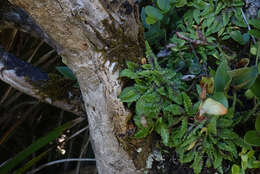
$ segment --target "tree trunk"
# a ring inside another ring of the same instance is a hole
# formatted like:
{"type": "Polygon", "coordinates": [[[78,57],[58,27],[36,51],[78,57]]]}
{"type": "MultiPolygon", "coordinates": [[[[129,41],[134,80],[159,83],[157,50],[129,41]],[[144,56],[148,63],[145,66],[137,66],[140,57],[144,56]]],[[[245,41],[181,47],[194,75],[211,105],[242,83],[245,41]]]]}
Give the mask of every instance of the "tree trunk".
{"type": "Polygon", "coordinates": [[[12,3],[25,9],[34,19],[37,23],[49,36],[54,42],[58,52],[75,74],[79,82],[85,105],[88,117],[92,146],[94,150],[97,163],[97,167],[100,174],[136,174],[142,172],[136,168],[131,157],[120,145],[117,135],[122,134],[126,134],[127,128],[127,123],[131,117],[131,113],[125,109],[123,105],[117,98],[121,89],[121,85],[119,79],[119,69],[125,60],[132,60],[137,61],[142,56],[142,34],[139,22],[138,10],[134,4],[133,0],[65,0],[8,0],[12,3]]]}

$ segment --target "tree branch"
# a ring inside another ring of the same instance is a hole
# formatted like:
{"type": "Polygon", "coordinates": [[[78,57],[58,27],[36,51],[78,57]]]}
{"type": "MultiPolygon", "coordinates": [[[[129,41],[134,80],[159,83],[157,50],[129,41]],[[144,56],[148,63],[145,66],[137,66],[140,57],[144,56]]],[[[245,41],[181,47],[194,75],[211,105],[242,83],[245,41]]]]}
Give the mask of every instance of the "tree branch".
{"type": "Polygon", "coordinates": [[[83,106],[80,96],[70,96],[73,94],[68,91],[68,100],[65,99],[61,100],[51,100],[52,96],[43,96],[41,92],[40,86],[42,86],[46,83],[48,83],[49,79],[48,74],[35,67],[34,66],[15,57],[14,55],[4,51],[1,47],[0,50],[0,79],[13,87],[18,90],[26,94],[38,99],[55,106],[69,112],[71,112],[79,116],[83,116],[84,112],[81,106],[83,106]],[[36,86],[31,84],[38,84],[36,86]]]}
{"type": "Polygon", "coordinates": [[[52,47],[58,52],[60,50],[55,42],[47,35],[45,31],[41,28],[36,23],[26,12],[26,11],[21,8],[14,5],[13,5],[6,0],[0,0],[0,29],[11,28],[15,28],[20,30],[24,32],[30,33],[32,36],[43,39],[44,41],[52,47]]]}

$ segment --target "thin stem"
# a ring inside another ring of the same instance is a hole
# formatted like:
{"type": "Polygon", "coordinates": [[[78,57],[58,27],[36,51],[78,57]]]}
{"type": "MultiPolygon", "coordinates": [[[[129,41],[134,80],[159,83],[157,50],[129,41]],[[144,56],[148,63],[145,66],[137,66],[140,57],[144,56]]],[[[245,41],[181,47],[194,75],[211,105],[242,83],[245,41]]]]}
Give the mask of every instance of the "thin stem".
{"type": "MultiPolygon", "coordinates": [[[[242,8],[240,8],[243,18],[248,27],[249,32],[251,29],[251,28],[247,19],[246,15],[244,13],[242,8]]],[[[255,40],[254,36],[251,36],[254,43],[255,44],[256,44],[256,40],[255,40]]]]}
{"type": "Polygon", "coordinates": [[[88,158],[73,158],[69,159],[63,159],[50,162],[47,163],[42,165],[34,170],[33,170],[27,173],[32,174],[33,174],[41,170],[46,167],[57,164],[67,162],[82,161],[80,162],[85,161],[97,162],[96,161],[96,159],[88,158]]]}

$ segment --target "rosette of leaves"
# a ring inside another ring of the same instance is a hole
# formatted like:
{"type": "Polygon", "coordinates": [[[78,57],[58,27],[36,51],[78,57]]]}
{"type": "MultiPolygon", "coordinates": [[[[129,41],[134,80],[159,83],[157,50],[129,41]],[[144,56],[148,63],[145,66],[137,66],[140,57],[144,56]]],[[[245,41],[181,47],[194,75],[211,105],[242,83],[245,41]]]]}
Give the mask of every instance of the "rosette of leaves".
{"type": "Polygon", "coordinates": [[[190,163],[195,173],[195,174],[199,174],[204,166],[208,168],[212,167],[216,169],[221,173],[223,173],[222,165],[225,160],[233,161],[238,158],[238,147],[242,147],[249,148],[244,142],[233,130],[233,121],[227,116],[208,116],[206,120],[196,123],[189,123],[187,119],[183,119],[181,125],[177,127],[172,130],[172,136],[170,136],[169,145],[171,147],[175,147],[179,157],[179,161],[182,163],[190,163]]]}
{"type": "Polygon", "coordinates": [[[158,64],[156,56],[154,55],[149,46],[146,42],[146,56],[149,61],[148,64],[139,65],[135,63],[131,62],[127,62],[127,68],[120,72],[120,77],[132,79],[135,85],[124,88],[119,97],[121,101],[127,103],[129,107],[134,103],[135,113],[134,119],[136,124],[138,128],[138,131],[135,135],[136,138],[143,138],[145,137],[154,130],[161,135],[164,144],[167,145],[169,138],[169,128],[176,122],[180,122],[180,116],[185,113],[191,114],[191,109],[192,105],[190,100],[188,96],[183,94],[182,91],[186,90],[187,86],[185,82],[181,81],[182,74],[178,73],[171,69],[167,68],[163,68],[158,64]]]}
{"type": "Polygon", "coordinates": [[[232,172],[232,174],[245,174],[247,169],[256,169],[260,167],[260,163],[259,159],[257,160],[255,156],[255,152],[254,150],[250,150],[243,148],[242,147],[242,151],[239,154],[239,155],[241,159],[241,164],[240,166],[236,164],[233,165],[231,170],[232,172]]]}

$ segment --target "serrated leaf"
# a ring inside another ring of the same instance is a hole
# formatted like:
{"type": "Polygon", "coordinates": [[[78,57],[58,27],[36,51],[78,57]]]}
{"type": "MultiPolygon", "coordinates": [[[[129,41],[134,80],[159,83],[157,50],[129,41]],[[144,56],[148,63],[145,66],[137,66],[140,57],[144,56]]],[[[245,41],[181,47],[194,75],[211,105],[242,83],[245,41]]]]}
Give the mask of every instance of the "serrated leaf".
{"type": "Polygon", "coordinates": [[[213,153],[214,159],[213,163],[213,167],[216,169],[220,166],[221,166],[223,158],[222,157],[214,148],[213,153]]]}
{"type": "Polygon", "coordinates": [[[227,112],[227,108],[222,104],[214,100],[214,99],[209,98],[204,101],[200,110],[200,113],[201,115],[205,113],[207,114],[214,115],[225,115],[227,112]]]}
{"type": "Polygon", "coordinates": [[[181,115],[181,107],[180,106],[175,104],[172,104],[170,105],[165,108],[164,107],[164,112],[168,112],[174,115],[181,115]]]}
{"type": "Polygon", "coordinates": [[[196,151],[193,163],[191,166],[193,169],[195,174],[200,174],[201,170],[202,170],[203,162],[202,158],[202,154],[201,154],[197,152],[196,151]]]}
{"type": "Polygon", "coordinates": [[[246,143],[247,143],[253,146],[260,146],[260,136],[258,132],[254,130],[249,130],[251,131],[246,132],[244,139],[246,143]]]}
{"type": "Polygon", "coordinates": [[[260,20],[258,19],[251,19],[250,18],[249,23],[255,27],[255,28],[260,30],[260,20]]]}
{"type": "Polygon", "coordinates": [[[208,131],[208,132],[213,134],[216,135],[217,133],[217,126],[216,128],[217,122],[217,117],[215,116],[211,118],[209,124],[207,125],[208,131]]]}
{"type": "Polygon", "coordinates": [[[128,88],[124,88],[124,89],[121,93],[119,97],[121,102],[132,102],[137,101],[140,97],[140,95],[135,87],[126,87],[128,88]]]}
{"type": "Polygon", "coordinates": [[[230,129],[222,129],[218,132],[218,136],[222,138],[222,139],[226,139],[227,140],[228,139],[233,140],[239,138],[239,136],[230,129]]]}
{"type": "Polygon", "coordinates": [[[260,38],[260,31],[255,29],[251,29],[253,30],[248,31],[249,34],[257,38],[260,38]]]}
{"type": "Polygon", "coordinates": [[[138,76],[136,73],[129,69],[125,69],[120,72],[120,77],[127,77],[131,79],[135,79],[139,77],[138,76]]]}
{"type": "Polygon", "coordinates": [[[139,115],[144,115],[148,117],[154,118],[155,117],[159,114],[161,107],[162,106],[157,103],[160,101],[160,97],[159,96],[156,92],[152,92],[144,95],[140,97],[136,104],[136,114],[139,115]]]}
{"type": "Polygon", "coordinates": [[[233,122],[233,120],[224,118],[220,118],[217,123],[217,126],[220,128],[226,128],[231,126],[233,122]]]}
{"type": "Polygon", "coordinates": [[[77,80],[75,76],[71,70],[66,66],[57,66],[56,69],[66,78],[74,80],[77,80]]]}
{"type": "Polygon", "coordinates": [[[199,9],[195,9],[193,12],[193,17],[197,24],[200,24],[200,17],[199,19],[200,15],[200,10],[199,9]]]}
{"type": "Polygon", "coordinates": [[[151,129],[148,128],[142,128],[144,129],[139,129],[135,135],[133,136],[136,138],[144,138],[149,134],[149,130],[151,129]]]}
{"type": "Polygon", "coordinates": [[[183,101],[186,113],[189,115],[192,115],[192,104],[191,100],[188,95],[184,92],[182,92],[183,101]]]}
{"type": "Polygon", "coordinates": [[[129,61],[127,61],[126,64],[128,69],[132,71],[136,70],[139,66],[139,65],[133,62],[129,61]]]}
{"type": "Polygon", "coordinates": [[[194,158],[195,154],[196,151],[192,151],[194,150],[187,152],[189,153],[184,154],[182,161],[179,162],[183,163],[187,163],[191,162],[194,158]]]}

